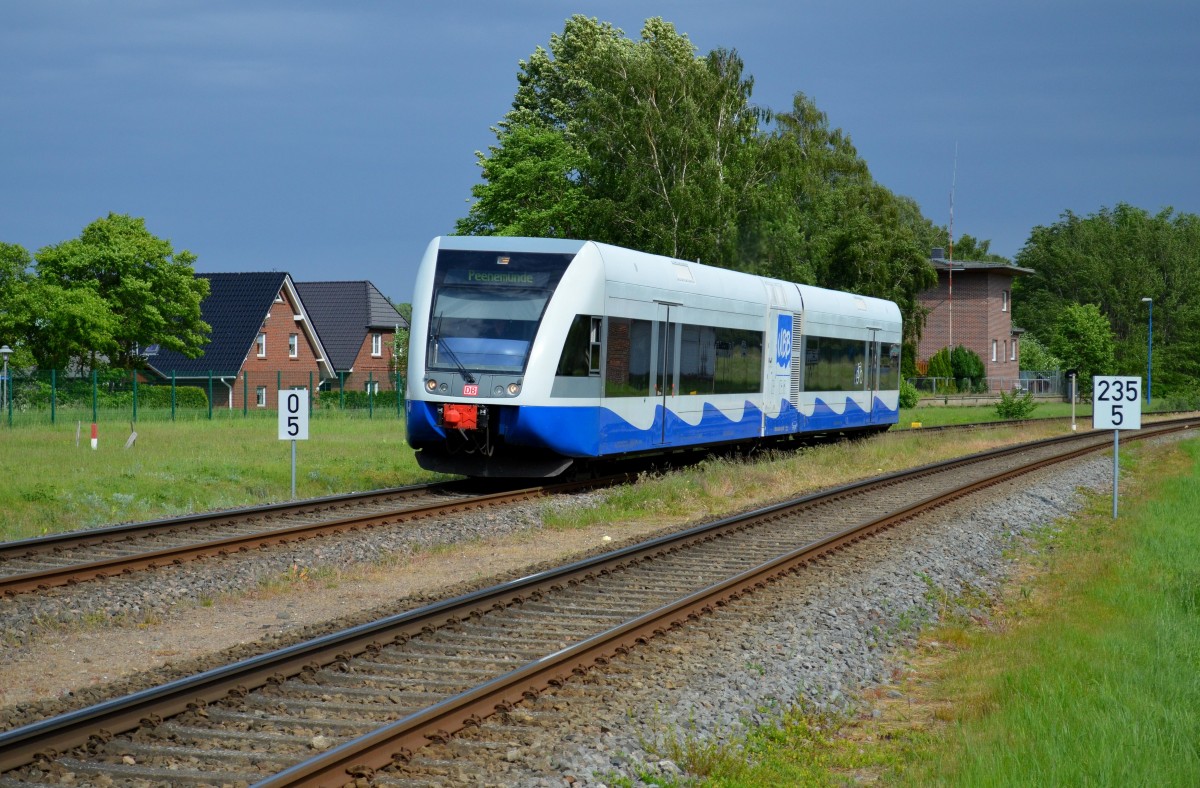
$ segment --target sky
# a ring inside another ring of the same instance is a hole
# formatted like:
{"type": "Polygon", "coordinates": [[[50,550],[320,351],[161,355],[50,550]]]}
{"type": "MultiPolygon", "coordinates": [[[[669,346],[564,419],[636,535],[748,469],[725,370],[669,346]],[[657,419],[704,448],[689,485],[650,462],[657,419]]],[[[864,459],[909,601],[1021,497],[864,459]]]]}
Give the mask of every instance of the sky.
{"type": "Polygon", "coordinates": [[[1122,202],[1145,209],[1200,213],[1200,4],[1192,0],[1005,0],[1001,2],[708,0],[353,2],[297,0],[0,0],[0,239],[31,251],[78,236],[87,224],[112,212],[143,217],[150,232],[196,254],[197,272],[286,271],[297,281],[370,280],[397,303],[410,300],[416,266],[431,238],[452,232],[481,176],[475,155],[495,142],[492,128],[512,105],[520,62],[548,43],[573,13],[608,21],[636,40],[647,17],[661,16],[689,37],[701,55],[717,48],[737,50],[754,82],[753,103],[787,111],[796,92],[806,93],[851,138],[878,183],[917,202],[928,219],[953,231],[991,241],[991,252],[1014,257],[1036,226],[1054,224],[1066,210],[1085,216],[1122,202]]]}

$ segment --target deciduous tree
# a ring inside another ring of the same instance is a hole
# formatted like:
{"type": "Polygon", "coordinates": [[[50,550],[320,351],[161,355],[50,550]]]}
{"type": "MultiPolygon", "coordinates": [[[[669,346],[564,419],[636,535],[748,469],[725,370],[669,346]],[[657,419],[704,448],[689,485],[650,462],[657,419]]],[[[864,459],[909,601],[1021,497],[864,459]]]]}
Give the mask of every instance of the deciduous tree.
{"type": "Polygon", "coordinates": [[[1085,395],[1091,391],[1091,377],[1098,375],[1110,375],[1116,372],[1114,336],[1108,320],[1095,304],[1068,304],[1061,312],[1055,324],[1050,350],[1060,358],[1065,369],[1076,369],[1078,374],[1079,391],[1085,395]]]}
{"type": "Polygon", "coordinates": [[[185,250],[175,252],[170,242],[150,234],[141,218],[111,213],[85,227],[80,237],[40,249],[36,255],[36,268],[42,288],[40,295],[49,304],[62,304],[62,315],[50,316],[39,326],[40,342],[52,342],[55,365],[62,364],[61,353],[68,350],[75,355],[103,354],[112,366],[131,368],[143,366],[138,350],[155,343],[195,358],[202,354],[211,327],[201,319],[200,304],[208,292],[208,281],[194,276],[195,255],[185,250]]]}

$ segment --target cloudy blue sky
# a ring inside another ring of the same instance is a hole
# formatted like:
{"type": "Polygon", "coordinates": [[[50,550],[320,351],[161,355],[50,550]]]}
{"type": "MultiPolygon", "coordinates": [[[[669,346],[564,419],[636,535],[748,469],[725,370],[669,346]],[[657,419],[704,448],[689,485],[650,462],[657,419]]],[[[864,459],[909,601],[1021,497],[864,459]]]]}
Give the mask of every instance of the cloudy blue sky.
{"type": "Polygon", "coordinates": [[[878,182],[917,201],[928,218],[945,225],[955,179],[954,231],[992,240],[992,250],[1012,257],[1036,225],[1053,224],[1066,209],[1085,215],[1116,203],[1200,213],[1200,4],[1194,1],[1008,0],[1001,2],[702,0],[351,2],[184,0],[0,0],[0,239],[34,250],[78,235],[87,223],[112,211],[145,217],[150,231],[198,254],[198,271],[288,271],[298,280],[371,279],[395,301],[409,300],[415,264],[431,237],[452,231],[479,176],[474,151],[486,149],[515,92],[517,65],[578,12],[611,22],[636,38],[646,17],[663,16],[704,52],[720,47],[738,50],[755,80],[755,103],[786,110],[795,91],[807,93],[852,138],[878,182]]]}

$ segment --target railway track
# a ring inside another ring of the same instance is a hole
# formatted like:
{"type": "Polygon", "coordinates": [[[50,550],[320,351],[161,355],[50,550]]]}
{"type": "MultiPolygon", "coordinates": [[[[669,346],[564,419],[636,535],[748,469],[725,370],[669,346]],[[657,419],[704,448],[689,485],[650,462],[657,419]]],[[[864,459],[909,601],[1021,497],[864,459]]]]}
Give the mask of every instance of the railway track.
{"type": "MultiPolygon", "coordinates": [[[[224,556],[315,538],[523,501],[557,493],[615,483],[627,478],[628,474],[608,479],[533,487],[485,494],[474,492],[466,482],[449,482],[351,494],[120,525],[0,543],[0,596],[13,596],[218,556],[224,556]]],[[[988,423],[923,429],[930,431],[972,430],[996,425],[988,423]]]]}
{"type": "Polygon", "coordinates": [[[0,595],[11,596],[216,556],[228,555],[292,542],[508,504],[569,490],[582,485],[554,485],[483,494],[473,493],[465,483],[451,482],[329,497],[292,503],[276,504],[60,534],[0,544],[0,595]]]}
{"type": "MultiPolygon", "coordinates": [[[[496,712],[506,712],[668,630],[810,564],[815,559],[977,489],[1111,445],[1108,433],[1090,433],[1006,448],[862,482],[724,520],[433,605],[0,734],[0,786],[55,783],[329,785],[370,778],[391,765],[405,763],[428,742],[442,740],[496,712]]],[[[1192,427],[1192,421],[1150,425],[1132,437],[1139,438],[1192,427]]]]}

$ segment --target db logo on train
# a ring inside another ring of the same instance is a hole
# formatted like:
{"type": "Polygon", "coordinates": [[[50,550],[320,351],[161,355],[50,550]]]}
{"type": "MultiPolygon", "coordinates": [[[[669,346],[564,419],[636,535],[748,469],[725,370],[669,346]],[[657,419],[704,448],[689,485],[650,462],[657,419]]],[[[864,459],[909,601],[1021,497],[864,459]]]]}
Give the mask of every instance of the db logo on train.
{"type": "Polygon", "coordinates": [[[776,346],[776,362],[782,368],[786,369],[790,367],[792,351],[792,316],[780,314],[778,318],[778,326],[776,346]]]}

